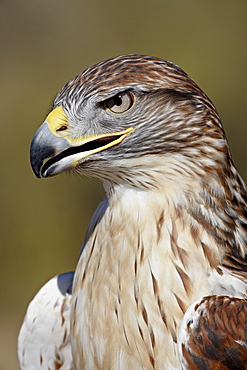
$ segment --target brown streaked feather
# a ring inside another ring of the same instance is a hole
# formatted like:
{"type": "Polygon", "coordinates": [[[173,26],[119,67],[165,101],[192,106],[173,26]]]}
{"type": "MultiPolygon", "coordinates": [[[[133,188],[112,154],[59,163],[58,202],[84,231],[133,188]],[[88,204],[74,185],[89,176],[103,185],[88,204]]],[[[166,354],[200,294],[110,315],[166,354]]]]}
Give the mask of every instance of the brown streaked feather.
{"type": "Polygon", "coordinates": [[[185,333],[186,340],[181,345],[181,352],[183,369],[199,370],[204,369],[212,370],[217,369],[241,370],[247,369],[247,300],[240,299],[222,296],[212,296],[204,298],[192,308],[186,315],[183,326],[185,333]]]}

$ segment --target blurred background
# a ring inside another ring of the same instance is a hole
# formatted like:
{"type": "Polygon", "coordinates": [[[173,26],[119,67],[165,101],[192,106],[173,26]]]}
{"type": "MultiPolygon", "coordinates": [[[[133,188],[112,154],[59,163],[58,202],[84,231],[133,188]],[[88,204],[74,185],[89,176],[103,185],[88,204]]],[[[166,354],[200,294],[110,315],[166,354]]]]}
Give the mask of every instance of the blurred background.
{"type": "Polygon", "coordinates": [[[70,175],[63,175],[46,180],[37,180],[31,170],[29,162],[29,147],[32,136],[51,108],[52,101],[59,89],[71,78],[92,64],[110,57],[127,53],[137,53],[153,55],[174,62],[182,67],[212,99],[220,114],[232,149],[235,162],[243,178],[247,180],[246,150],[247,120],[246,90],[247,86],[247,0],[217,0],[213,1],[193,0],[45,0],[0,0],[1,43],[0,48],[1,99],[1,176],[0,185],[1,209],[0,324],[0,370],[18,370],[16,351],[17,336],[27,305],[40,287],[54,275],[74,269],[87,225],[96,206],[103,196],[102,185],[97,181],[70,175]]]}

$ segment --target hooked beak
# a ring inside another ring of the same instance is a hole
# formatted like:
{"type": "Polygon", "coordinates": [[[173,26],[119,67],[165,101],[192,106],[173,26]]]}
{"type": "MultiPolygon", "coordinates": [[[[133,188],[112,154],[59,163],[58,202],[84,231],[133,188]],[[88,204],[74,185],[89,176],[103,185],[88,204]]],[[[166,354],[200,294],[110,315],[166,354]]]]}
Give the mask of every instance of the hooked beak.
{"type": "Polygon", "coordinates": [[[63,109],[59,106],[52,111],[47,117],[45,121],[36,132],[31,143],[30,154],[31,165],[34,172],[37,177],[40,178],[56,175],[70,168],[73,168],[80,164],[83,159],[120,143],[129,133],[133,132],[134,128],[129,128],[126,130],[120,132],[98,135],[83,136],[75,139],[70,138],[69,133],[69,126],[68,119],[63,109]]]}

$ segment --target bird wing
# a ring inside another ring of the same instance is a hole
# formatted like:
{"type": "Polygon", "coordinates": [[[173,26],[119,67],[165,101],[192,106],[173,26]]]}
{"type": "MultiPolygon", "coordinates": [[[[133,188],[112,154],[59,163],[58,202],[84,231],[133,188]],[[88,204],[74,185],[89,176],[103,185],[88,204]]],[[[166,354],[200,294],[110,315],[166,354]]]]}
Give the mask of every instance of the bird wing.
{"type": "Polygon", "coordinates": [[[30,370],[46,369],[55,370],[55,369],[66,370],[73,369],[70,341],[70,318],[71,296],[74,272],[70,272],[53,277],[39,291],[29,305],[18,338],[18,356],[21,369],[30,370]]]}
{"type": "Polygon", "coordinates": [[[220,370],[229,369],[235,370],[247,369],[247,300],[225,296],[208,296],[194,303],[187,311],[181,324],[179,335],[179,342],[180,357],[183,369],[204,369],[213,370],[222,369],[220,370]]]}
{"type": "Polygon", "coordinates": [[[107,207],[108,207],[108,201],[106,198],[102,200],[96,209],[89,224],[85,237],[84,241],[79,254],[79,259],[80,257],[82,252],[87,242],[94,230],[97,225],[103,216],[107,207]]]}

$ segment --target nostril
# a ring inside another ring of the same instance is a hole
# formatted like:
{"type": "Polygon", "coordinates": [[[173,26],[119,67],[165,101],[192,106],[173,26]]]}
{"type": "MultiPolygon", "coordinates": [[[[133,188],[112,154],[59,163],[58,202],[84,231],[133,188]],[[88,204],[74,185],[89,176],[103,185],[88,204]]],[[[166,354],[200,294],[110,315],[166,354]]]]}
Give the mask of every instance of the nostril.
{"type": "Polygon", "coordinates": [[[62,126],[56,130],[57,132],[66,130],[67,128],[68,127],[64,125],[62,126]]]}

